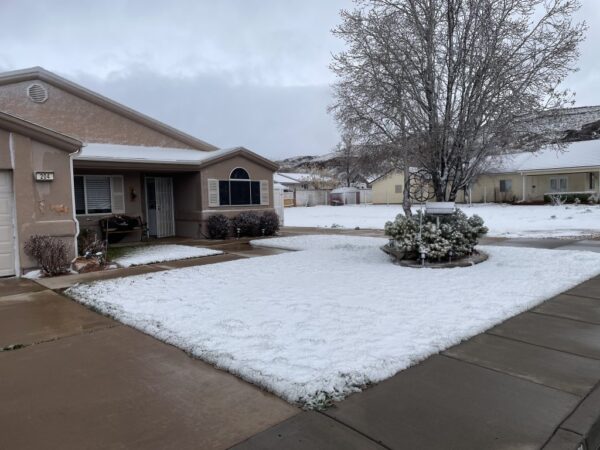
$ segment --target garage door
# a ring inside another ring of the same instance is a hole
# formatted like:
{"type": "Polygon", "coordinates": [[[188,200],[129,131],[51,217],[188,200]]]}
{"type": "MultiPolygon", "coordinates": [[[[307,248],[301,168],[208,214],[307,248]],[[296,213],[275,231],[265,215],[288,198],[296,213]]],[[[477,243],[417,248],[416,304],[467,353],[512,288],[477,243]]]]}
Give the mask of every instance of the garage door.
{"type": "Polygon", "coordinates": [[[15,275],[14,235],[13,214],[13,198],[12,177],[10,171],[4,171],[0,170],[0,276],[8,276],[15,275]]]}

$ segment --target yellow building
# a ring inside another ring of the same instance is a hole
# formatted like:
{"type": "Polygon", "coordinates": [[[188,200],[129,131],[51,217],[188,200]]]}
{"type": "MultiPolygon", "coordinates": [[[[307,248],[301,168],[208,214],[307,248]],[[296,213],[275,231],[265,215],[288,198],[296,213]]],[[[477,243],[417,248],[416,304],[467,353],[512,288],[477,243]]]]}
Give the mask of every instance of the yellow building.
{"type": "MultiPolygon", "coordinates": [[[[543,202],[546,195],[553,194],[567,195],[572,194],[591,194],[600,195],[600,139],[569,143],[565,149],[546,148],[534,153],[529,152],[503,156],[491,164],[492,167],[479,177],[469,190],[472,202],[543,202]]],[[[464,201],[464,196],[460,195],[457,200],[464,201]]]]}
{"type": "Polygon", "coordinates": [[[403,170],[393,170],[375,179],[371,184],[372,188],[372,200],[373,204],[401,204],[403,200],[404,178],[403,170]]]}

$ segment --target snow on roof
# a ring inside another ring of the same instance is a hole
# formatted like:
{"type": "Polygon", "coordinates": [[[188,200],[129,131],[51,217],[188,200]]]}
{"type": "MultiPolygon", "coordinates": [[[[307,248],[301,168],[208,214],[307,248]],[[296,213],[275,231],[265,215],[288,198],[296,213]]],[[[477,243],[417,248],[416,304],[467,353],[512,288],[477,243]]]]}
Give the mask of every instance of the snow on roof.
{"type": "Polygon", "coordinates": [[[285,181],[285,179],[289,179],[299,183],[302,182],[308,182],[317,180],[318,181],[328,181],[332,179],[331,177],[323,176],[318,174],[310,173],[297,173],[283,172],[279,172],[276,174],[285,177],[281,182],[290,183],[289,181],[285,181]]]}
{"type": "Polygon", "coordinates": [[[84,146],[79,154],[76,155],[75,159],[85,161],[128,162],[174,164],[184,164],[195,165],[202,164],[209,161],[240,150],[240,147],[209,151],[181,148],[159,147],[91,143],[84,146]]]}
{"type": "Polygon", "coordinates": [[[566,148],[562,149],[558,149],[554,147],[547,147],[535,152],[528,152],[511,154],[502,156],[490,163],[490,169],[485,172],[497,172],[501,173],[520,172],[544,170],[590,167],[600,166],[600,140],[588,140],[567,144],[566,148]]]}
{"type": "Polygon", "coordinates": [[[299,181],[283,175],[276,172],[273,176],[274,182],[278,183],[291,184],[297,184],[301,183],[299,181]]]}

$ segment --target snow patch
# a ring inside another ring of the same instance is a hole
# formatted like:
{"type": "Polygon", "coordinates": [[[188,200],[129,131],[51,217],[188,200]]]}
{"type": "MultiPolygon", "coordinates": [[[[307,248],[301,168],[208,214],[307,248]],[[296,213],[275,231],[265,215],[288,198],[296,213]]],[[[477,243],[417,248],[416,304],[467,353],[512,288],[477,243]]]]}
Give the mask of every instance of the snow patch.
{"type": "Polygon", "coordinates": [[[152,245],[148,246],[137,246],[127,250],[125,254],[114,259],[113,262],[123,267],[177,260],[216,255],[224,253],[222,251],[205,248],[196,247],[181,245],[152,245]]]}
{"type": "Polygon", "coordinates": [[[187,268],[78,285],[66,291],[70,296],[107,314],[277,394],[288,401],[310,407],[317,407],[331,400],[339,400],[371,383],[382,381],[432,355],[473,336],[600,273],[600,253],[503,247],[485,247],[490,256],[487,262],[468,268],[444,269],[411,269],[392,264],[379,247],[385,239],[344,236],[298,236],[259,241],[255,245],[303,250],[276,255],[187,268]]]}
{"type": "MultiPolygon", "coordinates": [[[[528,237],[541,238],[590,235],[600,233],[600,205],[579,205],[561,206],[539,205],[517,205],[485,204],[463,205],[457,207],[469,216],[476,214],[482,217],[489,230],[487,235],[491,237],[528,237]]],[[[285,226],[308,227],[330,227],[332,223],[346,228],[354,228],[383,229],[386,222],[391,221],[399,214],[403,214],[401,205],[347,205],[343,206],[322,206],[285,208],[285,226]]],[[[412,209],[417,212],[418,207],[412,209]]]]}

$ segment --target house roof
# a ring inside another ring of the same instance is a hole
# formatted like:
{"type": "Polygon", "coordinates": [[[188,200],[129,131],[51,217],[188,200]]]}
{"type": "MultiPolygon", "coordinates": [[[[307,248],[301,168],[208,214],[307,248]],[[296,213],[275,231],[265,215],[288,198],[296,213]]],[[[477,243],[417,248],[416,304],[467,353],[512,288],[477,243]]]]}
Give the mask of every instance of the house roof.
{"type": "Polygon", "coordinates": [[[62,150],[70,152],[75,152],[83,146],[82,142],[74,138],[36,124],[15,116],[6,113],[0,112],[0,128],[27,136],[37,141],[42,142],[62,150]]]}
{"type": "Polygon", "coordinates": [[[290,183],[284,180],[289,179],[298,183],[314,181],[329,181],[333,178],[317,174],[309,173],[298,173],[282,172],[278,172],[278,176],[279,175],[285,178],[282,182],[290,183]]]}
{"type": "Polygon", "coordinates": [[[275,173],[273,177],[274,177],[274,182],[278,183],[291,184],[300,184],[300,182],[299,181],[286,176],[278,173],[275,173]]]}
{"type": "Polygon", "coordinates": [[[243,147],[239,147],[209,151],[203,151],[195,149],[188,149],[161,147],[151,147],[127,145],[107,144],[91,143],[84,146],[75,159],[79,161],[112,162],[158,164],[167,164],[188,165],[198,167],[208,166],[237,155],[241,155],[273,170],[278,168],[277,164],[243,147]]]}
{"type": "Polygon", "coordinates": [[[55,74],[40,67],[33,67],[25,69],[1,73],[0,76],[0,85],[12,84],[18,82],[38,80],[43,81],[81,98],[127,118],[179,141],[193,148],[208,151],[217,149],[217,147],[197,138],[176,129],[159,121],[123,105],[55,74]]]}
{"type": "Polygon", "coordinates": [[[506,173],[536,171],[590,168],[600,168],[600,140],[589,140],[566,144],[565,149],[558,149],[555,147],[546,147],[536,152],[526,152],[500,156],[490,162],[490,169],[485,171],[489,173],[506,173]]]}

